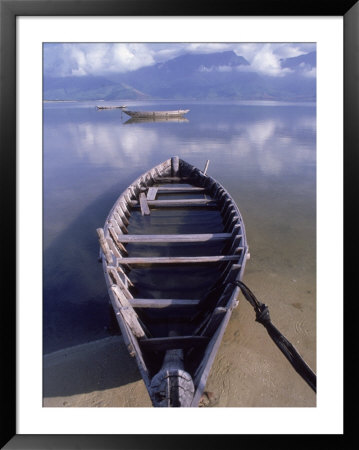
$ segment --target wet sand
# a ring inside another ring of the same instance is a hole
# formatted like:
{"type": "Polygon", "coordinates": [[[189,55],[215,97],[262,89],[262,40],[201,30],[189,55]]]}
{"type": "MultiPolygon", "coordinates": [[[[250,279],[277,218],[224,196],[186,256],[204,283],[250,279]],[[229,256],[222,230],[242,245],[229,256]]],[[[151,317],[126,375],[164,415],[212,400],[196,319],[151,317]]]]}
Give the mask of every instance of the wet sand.
{"type": "Polygon", "coordinates": [[[44,356],[44,385],[44,393],[43,406],[68,407],[117,407],[152,406],[147,391],[139,373],[135,360],[130,357],[126,349],[121,336],[113,336],[104,339],[58,351],[44,356]]]}
{"type": "MultiPolygon", "coordinates": [[[[295,371],[272,341],[263,326],[254,321],[254,310],[240,294],[239,306],[234,310],[210,373],[205,391],[210,393],[210,401],[205,396],[201,406],[210,407],[316,407],[316,395],[295,371]]],[[[129,356],[120,336],[113,336],[101,340],[58,351],[44,356],[44,392],[43,407],[152,407],[147,391],[138,371],[135,360],[129,356]]],[[[312,369],[316,371],[315,358],[315,306],[312,277],[305,277],[289,280],[273,272],[261,273],[261,283],[258,285],[258,274],[249,266],[244,281],[250,286],[256,285],[255,293],[260,300],[269,305],[272,321],[297,349],[312,369]]]]}

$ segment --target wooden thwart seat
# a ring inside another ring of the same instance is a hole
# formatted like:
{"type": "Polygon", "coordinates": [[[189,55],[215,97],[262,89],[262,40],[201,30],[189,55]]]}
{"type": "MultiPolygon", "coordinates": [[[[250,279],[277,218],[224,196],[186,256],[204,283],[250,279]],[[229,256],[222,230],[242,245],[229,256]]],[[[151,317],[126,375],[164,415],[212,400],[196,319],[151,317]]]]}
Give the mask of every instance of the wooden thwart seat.
{"type": "Polygon", "coordinates": [[[178,177],[174,176],[172,177],[163,177],[155,178],[155,182],[158,183],[178,182],[186,182],[190,184],[195,182],[199,180],[198,179],[194,177],[178,177]]]}
{"type": "MultiPolygon", "coordinates": [[[[226,261],[234,261],[240,259],[240,254],[235,255],[228,255],[206,256],[182,257],[131,257],[117,258],[117,264],[121,265],[138,264],[174,264],[191,263],[189,264],[198,263],[210,263],[226,261]]],[[[239,250],[244,248],[239,247],[239,250]]]]}
{"type": "Polygon", "coordinates": [[[147,235],[138,235],[126,234],[117,236],[117,241],[121,243],[155,243],[186,242],[205,242],[223,240],[227,240],[232,237],[232,233],[202,233],[200,234],[169,234],[147,235]]]}
{"type": "Polygon", "coordinates": [[[147,196],[147,201],[150,201],[155,200],[158,190],[158,188],[156,187],[151,187],[148,189],[147,196]]]}
{"type": "Polygon", "coordinates": [[[140,342],[141,347],[145,350],[158,351],[165,351],[173,349],[186,349],[203,345],[204,346],[208,343],[209,339],[207,336],[177,336],[173,337],[165,337],[157,338],[141,339],[140,342]]]}
{"type": "Polygon", "coordinates": [[[150,215],[150,211],[146,197],[144,193],[141,193],[139,198],[139,202],[141,210],[141,214],[144,215],[150,215]]]}
{"type": "Polygon", "coordinates": [[[185,206],[189,207],[208,206],[216,206],[217,202],[212,199],[183,199],[161,200],[148,200],[143,192],[140,196],[140,201],[135,200],[131,201],[131,205],[136,208],[137,207],[141,207],[141,212],[143,209],[143,205],[146,205],[156,207],[177,207],[175,206],[181,207],[185,206]]]}
{"type": "Polygon", "coordinates": [[[132,307],[136,308],[158,308],[177,307],[190,306],[190,307],[198,305],[201,301],[198,299],[151,299],[137,298],[135,299],[130,299],[130,303],[132,307]]]}
{"type": "MultiPolygon", "coordinates": [[[[157,188],[159,193],[194,193],[203,192],[207,189],[200,187],[185,187],[187,186],[180,187],[164,186],[157,188]]],[[[149,188],[149,190],[151,189],[153,188],[149,188]]]]}

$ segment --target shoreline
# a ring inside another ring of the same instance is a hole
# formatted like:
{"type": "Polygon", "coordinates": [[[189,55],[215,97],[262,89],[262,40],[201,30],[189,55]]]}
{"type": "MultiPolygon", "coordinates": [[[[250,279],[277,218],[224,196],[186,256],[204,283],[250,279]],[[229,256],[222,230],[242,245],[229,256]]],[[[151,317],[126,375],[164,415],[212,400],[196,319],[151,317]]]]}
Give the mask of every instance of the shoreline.
{"type": "MultiPolygon", "coordinates": [[[[316,395],[295,371],[271,340],[263,326],[254,322],[252,307],[244,300],[240,298],[240,305],[233,312],[211,370],[205,389],[206,394],[200,406],[213,407],[316,407],[316,395]]],[[[112,336],[43,355],[43,407],[152,407],[147,390],[138,370],[135,358],[130,357],[123,342],[122,336],[112,336]]],[[[310,338],[300,342],[292,339],[293,344],[315,372],[315,353],[310,338]]],[[[273,321],[286,336],[291,337],[275,317],[273,321]]]]}
{"type": "Polygon", "coordinates": [[[43,371],[44,375],[43,384],[43,407],[122,407],[145,406],[150,407],[151,403],[144,384],[139,374],[135,360],[130,357],[123,342],[122,336],[113,336],[68,348],[44,355],[43,360],[43,371]]]}

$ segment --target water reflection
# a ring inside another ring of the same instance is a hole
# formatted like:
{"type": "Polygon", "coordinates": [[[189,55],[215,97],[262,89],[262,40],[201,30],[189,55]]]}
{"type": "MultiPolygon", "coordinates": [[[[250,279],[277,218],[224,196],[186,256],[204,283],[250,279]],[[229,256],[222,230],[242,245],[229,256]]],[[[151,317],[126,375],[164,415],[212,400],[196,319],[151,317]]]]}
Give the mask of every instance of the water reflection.
{"type": "Polygon", "coordinates": [[[124,121],[124,125],[129,124],[139,123],[154,122],[176,122],[180,123],[180,122],[184,123],[190,121],[186,118],[182,117],[172,117],[174,118],[168,117],[152,117],[148,118],[131,118],[125,122],[124,121]]]}
{"type": "MultiPolygon", "coordinates": [[[[289,279],[298,279],[298,273],[289,273],[299,269],[313,277],[315,262],[315,226],[316,112],[314,107],[305,105],[219,104],[192,104],[188,118],[144,121],[133,119],[123,122],[121,110],[104,110],[100,113],[91,105],[79,102],[68,104],[44,104],[44,115],[44,350],[48,351],[90,340],[106,334],[104,330],[108,316],[106,294],[101,268],[97,265],[98,245],[95,229],[102,225],[109,210],[118,195],[139,175],[173,155],[177,155],[201,168],[210,159],[209,174],[221,181],[237,202],[245,218],[250,246],[255,257],[248,270],[264,271],[265,266],[272,273],[274,267],[278,267],[278,273],[286,273],[289,279]]],[[[152,109],[162,109],[160,104],[152,109]]]]}
{"type": "MultiPolygon", "coordinates": [[[[315,110],[311,108],[299,115],[293,121],[293,111],[268,118],[259,117],[255,119],[243,116],[243,112],[237,116],[224,114],[225,108],[218,115],[207,115],[206,120],[191,120],[184,118],[162,119],[130,119],[123,123],[108,117],[112,120],[97,120],[93,118],[87,121],[81,120],[77,122],[70,121],[63,126],[60,139],[52,143],[52,154],[57,148],[72,147],[78,158],[94,165],[110,165],[114,168],[122,169],[129,166],[136,167],[141,164],[144,170],[159,160],[152,157],[157,154],[162,154],[161,158],[166,159],[175,154],[186,157],[196,154],[228,156],[232,159],[231,163],[240,165],[252,170],[256,167],[264,174],[278,176],[290,167],[294,169],[301,165],[315,164],[315,153],[313,149],[315,142],[315,110]],[[158,122],[174,125],[178,123],[187,123],[185,128],[172,126],[160,128],[155,126],[158,122]],[[134,127],[124,127],[129,124],[134,127]]],[[[46,136],[58,135],[58,123],[48,123],[46,129],[46,136]]]]}

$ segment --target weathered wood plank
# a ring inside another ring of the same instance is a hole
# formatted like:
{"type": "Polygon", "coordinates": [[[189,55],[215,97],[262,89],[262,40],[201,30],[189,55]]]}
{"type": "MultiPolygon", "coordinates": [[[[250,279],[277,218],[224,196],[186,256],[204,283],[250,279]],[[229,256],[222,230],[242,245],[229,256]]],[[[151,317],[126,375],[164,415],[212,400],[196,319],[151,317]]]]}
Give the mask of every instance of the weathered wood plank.
{"type": "Polygon", "coordinates": [[[179,168],[179,157],[177,156],[175,156],[171,158],[171,172],[172,176],[178,176],[179,168]]]}
{"type": "Polygon", "coordinates": [[[128,286],[133,287],[135,286],[133,284],[125,272],[121,267],[110,266],[113,267],[118,271],[119,275],[123,280],[124,284],[128,287],[128,286]]]}
{"type": "MultiPolygon", "coordinates": [[[[170,200],[158,200],[146,201],[148,206],[159,207],[175,207],[177,206],[182,207],[187,206],[191,207],[202,206],[216,206],[217,202],[212,199],[174,199],[170,200]]],[[[139,202],[135,200],[130,202],[133,207],[137,207],[141,206],[141,196],[139,202]]]]}
{"type": "Polygon", "coordinates": [[[136,298],[130,300],[131,306],[139,308],[165,308],[170,307],[195,306],[201,303],[199,299],[192,300],[184,299],[152,299],[136,298]]]}
{"type": "Polygon", "coordinates": [[[233,203],[231,199],[226,196],[224,196],[218,203],[222,214],[224,214],[227,210],[229,208],[233,205],[233,203]]]}
{"type": "Polygon", "coordinates": [[[157,193],[158,189],[157,187],[151,187],[148,189],[147,196],[147,201],[151,200],[155,200],[156,198],[157,193]]]}
{"type": "Polygon", "coordinates": [[[117,234],[123,234],[123,233],[118,224],[113,216],[109,219],[108,228],[112,227],[117,234]]]}
{"type": "Polygon", "coordinates": [[[145,264],[164,264],[199,263],[210,263],[226,261],[236,261],[241,257],[238,255],[219,255],[217,256],[206,256],[184,257],[134,257],[118,258],[116,262],[120,265],[145,264]]]}
{"type": "Polygon", "coordinates": [[[189,182],[189,183],[197,181],[197,178],[193,177],[180,177],[166,176],[162,176],[155,179],[156,183],[160,182],[164,183],[169,182],[189,182]]]}
{"type": "MultiPolygon", "coordinates": [[[[126,214],[125,214],[120,206],[119,206],[114,210],[113,215],[116,219],[120,226],[121,225],[126,230],[126,228],[129,224],[131,222],[127,219],[126,214]]],[[[126,233],[126,231],[125,231],[122,232],[126,233]]]]}
{"type": "Polygon", "coordinates": [[[207,379],[215,357],[223,337],[224,332],[228,323],[231,313],[228,311],[220,324],[218,328],[207,347],[201,364],[195,372],[194,383],[197,389],[192,401],[191,406],[197,406],[206,384],[207,379]]]}
{"type": "Polygon", "coordinates": [[[214,198],[218,198],[219,194],[219,190],[221,189],[221,185],[217,182],[216,181],[213,187],[213,193],[214,191],[213,196],[214,198]]]}
{"type": "Polygon", "coordinates": [[[205,188],[201,187],[186,187],[188,186],[178,187],[165,186],[163,187],[156,188],[158,189],[158,193],[191,193],[202,192],[206,190],[205,188]]]}
{"type": "Polygon", "coordinates": [[[231,203],[226,209],[223,213],[222,216],[224,221],[228,219],[228,217],[231,213],[235,213],[236,211],[236,209],[233,203],[231,203]]]}
{"type": "Polygon", "coordinates": [[[225,278],[223,284],[229,284],[234,282],[237,278],[239,273],[242,266],[239,264],[233,264],[230,269],[225,278]]]}
{"type": "Polygon", "coordinates": [[[132,299],[133,297],[124,281],[121,278],[116,268],[112,267],[108,267],[108,272],[112,279],[114,284],[117,284],[127,299],[132,299]]]}
{"type": "Polygon", "coordinates": [[[122,255],[118,248],[116,247],[114,242],[111,237],[109,237],[106,239],[109,247],[111,251],[115,257],[116,258],[121,258],[122,256],[122,255]]]}
{"type": "Polygon", "coordinates": [[[96,230],[99,238],[99,242],[103,253],[105,256],[106,260],[108,264],[111,264],[113,259],[108,243],[104,235],[104,230],[101,228],[99,228],[96,230]]]}
{"type": "Polygon", "coordinates": [[[227,247],[224,251],[227,253],[233,254],[237,254],[241,253],[243,249],[242,242],[242,235],[238,235],[236,236],[235,236],[230,246],[229,247],[229,243],[226,247],[227,247]]]}
{"type": "Polygon", "coordinates": [[[228,302],[231,298],[234,290],[235,290],[235,286],[232,284],[227,284],[217,303],[216,307],[223,307],[227,305],[228,307],[228,302]]]}
{"type": "Polygon", "coordinates": [[[128,187],[128,191],[131,193],[132,197],[137,197],[140,191],[140,184],[141,180],[138,180],[132,184],[128,187]]]}
{"type": "MultiPolygon", "coordinates": [[[[118,238],[118,237],[113,227],[109,227],[109,232],[113,240],[121,252],[126,255],[128,253],[126,249],[122,244],[118,238]]],[[[121,234],[120,236],[122,236],[121,234]]]]}
{"type": "MultiPolygon", "coordinates": [[[[131,308],[133,309],[130,303],[130,300],[126,297],[121,289],[118,285],[114,284],[110,286],[110,287],[112,291],[115,295],[119,303],[119,306],[125,308],[131,308]]],[[[137,315],[135,312],[134,314],[137,316],[137,315]]]]}
{"type": "Polygon", "coordinates": [[[238,228],[238,225],[240,225],[240,217],[237,215],[232,218],[232,220],[225,229],[226,231],[231,233],[238,228]]]}
{"type": "Polygon", "coordinates": [[[160,338],[140,339],[140,345],[143,350],[160,351],[165,351],[173,349],[185,349],[200,346],[205,346],[209,342],[209,338],[205,336],[177,336],[173,337],[164,337],[160,338]]]}
{"type": "MultiPolygon", "coordinates": [[[[105,278],[111,303],[119,326],[126,346],[131,356],[135,358],[136,354],[135,347],[136,349],[136,343],[132,335],[128,329],[125,325],[121,317],[117,314],[120,308],[120,304],[118,300],[116,295],[111,288],[112,284],[112,279],[107,275],[105,278]]],[[[105,275],[107,272],[107,266],[105,261],[106,260],[102,261],[105,275]]]]}
{"type": "Polygon", "coordinates": [[[203,171],[203,174],[206,175],[206,171],[207,172],[210,161],[211,160],[207,160],[205,167],[203,171]]]}
{"type": "Polygon", "coordinates": [[[139,199],[140,206],[141,210],[141,214],[144,215],[150,215],[150,211],[146,197],[144,193],[141,193],[139,199]]]}
{"type": "Polygon", "coordinates": [[[223,307],[216,307],[213,312],[209,320],[202,333],[201,334],[205,336],[212,337],[219,326],[227,311],[227,309],[223,307]]]}
{"type": "Polygon", "coordinates": [[[205,183],[206,189],[210,192],[214,191],[213,190],[214,185],[215,187],[216,182],[215,180],[209,177],[208,179],[207,177],[206,185],[205,183]]]}
{"type": "MultiPolygon", "coordinates": [[[[123,199],[124,200],[120,200],[117,205],[116,208],[117,209],[120,216],[125,220],[131,216],[129,215],[131,215],[127,205],[127,201],[124,196],[123,199]],[[123,215],[122,217],[121,213],[122,211],[123,215]],[[124,216],[126,217],[123,217],[124,216]]],[[[125,225],[128,225],[129,223],[128,219],[126,224],[124,221],[125,225]]]]}
{"type": "Polygon", "coordinates": [[[118,285],[112,285],[111,290],[115,295],[120,305],[118,312],[116,312],[117,315],[120,314],[131,330],[134,335],[138,338],[142,338],[145,337],[145,333],[138,319],[138,317],[131,305],[129,301],[125,296],[121,290],[118,285]]]}
{"type": "Polygon", "coordinates": [[[238,217],[235,208],[233,207],[234,208],[229,208],[229,209],[222,217],[224,229],[229,226],[232,222],[234,217],[238,217]]]}
{"type": "Polygon", "coordinates": [[[129,234],[116,236],[116,242],[123,243],[150,243],[173,242],[205,242],[222,240],[226,240],[232,237],[232,233],[204,233],[202,234],[163,234],[153,235],[131,235],[129,234]]]}

